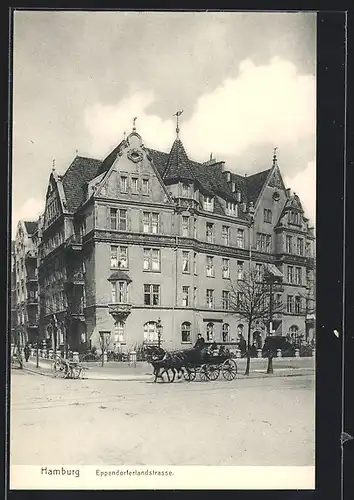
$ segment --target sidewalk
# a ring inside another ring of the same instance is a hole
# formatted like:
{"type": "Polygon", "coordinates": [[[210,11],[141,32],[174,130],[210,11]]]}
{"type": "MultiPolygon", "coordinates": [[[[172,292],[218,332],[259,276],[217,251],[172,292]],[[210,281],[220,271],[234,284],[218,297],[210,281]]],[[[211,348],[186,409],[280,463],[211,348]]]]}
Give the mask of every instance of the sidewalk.
{"type": "MultiPolygon", "coordinates": [[[[236,359],[238,372],[237,379],[246,378],[257,378],[284,377],[315,374],[314,358],[273,358],[273,374],[267,374],[267,359],[261,358],[251,359],[250,372],[249,376],[244,375],[246,363],[246,359],[236,359]]],[[[154,380],[152,373],[153,370],[151,364],[144,362],[138,362],[135,367],[131,366],[126,362],[106,362],[102,368],[101,363],[92,362],[81,364],[86,368],[84,374],[84,379],[99,380],[124,381],[150,381],[154,380]]],[[[24,370],[35,374],[47,376],[52,376],[52,360],[39,358],[39,368],[36,367],[36,358],[30,358],[28,362],[24,364],[24,370]]]]}

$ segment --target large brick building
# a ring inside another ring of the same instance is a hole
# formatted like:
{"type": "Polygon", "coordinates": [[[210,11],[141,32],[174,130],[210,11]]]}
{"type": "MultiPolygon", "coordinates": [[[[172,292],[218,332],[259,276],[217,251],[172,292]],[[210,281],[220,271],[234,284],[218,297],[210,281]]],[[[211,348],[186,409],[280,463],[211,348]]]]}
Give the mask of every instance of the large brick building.
{"type": "MultiPolygon", "coordinates": [[[[276,334],[303,333],[313,336],[308,305],[313,298],[314,266],[314,234],[297,195],[285,188],[275,155],[269,159],[269,168],[255,175],[241,176],[227,170],[226,163],[212,159],[204,163],[193,162],[188,156],[178,135],[169,153],[146,148],[134,127],[132,133],[121,142],[103,161],[77,156],[63,176],[53,170],[49,179],[39,250],[39,268],[42,334],[51,337],[54,346],[69,343],[71,348],[79,349],[89,344],[99,346],[99,332],[110,331],[112,342],[127,350],[143,343],[157,341],[157,322],[159,317],[163,326],[162,342],[166,349],[177,348],[193,342],[200,331],[207,339],[232,344],[238,340],[238,335],[247,325],[229,310],[230,281],[238,280],[249,266],[251,256],[253,265],[274,264],[284,275],[284,290],[281,299],[286,306],[285,312],[273,318],[276,334]],[[250,212],[255,212],[251,222],[250,212]]],[[[254,325],[254,338],[264,339],[266,327],[260,322],[254,325]]]]}

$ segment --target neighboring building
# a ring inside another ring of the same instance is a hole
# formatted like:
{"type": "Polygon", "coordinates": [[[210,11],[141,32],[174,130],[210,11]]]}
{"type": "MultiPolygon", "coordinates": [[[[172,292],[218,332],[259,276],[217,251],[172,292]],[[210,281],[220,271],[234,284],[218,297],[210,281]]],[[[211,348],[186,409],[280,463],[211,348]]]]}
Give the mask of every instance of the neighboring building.
{"type": "Polygon", "coordinates": [[[23,346],[28,342],[32,343],[36,342],[38,330],[38,286],[37,263],[37,244],[33,236],[37,231],[37,222],[29,221],[19,221],[17,228],[16,237],[14,244],[14,257],[15,279],[14,285],[15,289],[12,298],[13,302],[12,306],[15,305],[17,317],[15,331],[16,342],[23,346]]]}
{"type": "MultiPolygon", "coordinates": [[[[286,312],[273,320],[277,335],[305,331],[305,307],[306,287],[314,268],[313,249],[314,237],[298,197],[285,188],[275,156],[269,169],[247,177],[238,175],[226,170],[225,164],[212,158],[203,164],[190,160],[178,135],[169,153],[148,149],[134,128],[132,133],[119,144],[103,161],[77,156],[64,174],[59,176],[54,169],[49,179],[39,250],[39,273],[44,335],[52,340],[52,347],[67,345],[76,350],[92,345],[99,346],[99,336],[102,331],[111,332],[112,343],[124,349],[130,349],[143,343],[157,341],[157,320],[161,317],[163,346],[169,350],[193,343],[198,333],[203,333],[206,339],[233,344],[246,326],[229,308],[230,280],[240,279],[250,263],[250,236],[252,238],[252,265],[275,264],[284,275],[284,293],[276,299],[288,304],[286,312]],[[254,208],[254,225],[250,224],[249,208],[254,208]]],[[[264,339],[265,327],[260,324],[254,327],[254,337],[264,339]]]]}
{"type": "Polygon", "coordinates": [[[17,320],[16,295],[16,275],[15,252],[15,242],[11,240],[11,271],[10,269],[11,275],[11,344],[15,344],[17,340],[16,335],[17,320]]]}

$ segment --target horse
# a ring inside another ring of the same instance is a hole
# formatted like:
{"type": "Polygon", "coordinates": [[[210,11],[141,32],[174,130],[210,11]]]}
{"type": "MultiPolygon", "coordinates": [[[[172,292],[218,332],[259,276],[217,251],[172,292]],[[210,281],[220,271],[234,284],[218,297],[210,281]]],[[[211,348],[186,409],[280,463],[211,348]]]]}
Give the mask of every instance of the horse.
{"type": "Polygon", "coordinates": [[[146,354],[147,361],[153,366],[153,374],[155,377],[154,382],[157,382],[158,377],[163,381],[163,375],[165,372],[170,383],[170,377],[168,371],[169,368],[168,365],[169,364],[165,358],[165,354],[166,354],[164,350],[156,346],[145,346],[144,350],[146,354]],[[160,373],[161,369],[163,371],[160,373]]]}

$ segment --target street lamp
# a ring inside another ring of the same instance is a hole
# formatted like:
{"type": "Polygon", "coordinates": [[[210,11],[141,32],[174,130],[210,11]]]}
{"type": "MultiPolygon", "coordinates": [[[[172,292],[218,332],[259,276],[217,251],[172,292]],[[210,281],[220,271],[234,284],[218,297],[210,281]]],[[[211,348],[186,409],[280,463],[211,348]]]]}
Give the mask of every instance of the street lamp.
{"type": "Polygon", "coordinates": [[[157,322],[156,329],[157,327],[158,344],[159,349],[161,346],[161,339],[163,327],[162,326],[161,320],[159,317],[157,322]]]}

